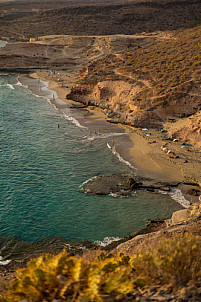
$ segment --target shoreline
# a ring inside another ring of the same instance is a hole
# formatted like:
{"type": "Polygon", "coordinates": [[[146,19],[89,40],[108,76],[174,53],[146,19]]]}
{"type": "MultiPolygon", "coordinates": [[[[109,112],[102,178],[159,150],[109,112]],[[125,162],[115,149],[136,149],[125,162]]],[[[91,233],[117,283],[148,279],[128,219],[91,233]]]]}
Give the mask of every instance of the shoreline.
{"type": "MultiPolygon", "coordinates": [[[[148,138],[144,135],[145,133],[140,129],[118,123],[120,124],[114,124],[119,128],[123,129],[129,136],[131,143],[125,147],[116,147],[116,151],[121,154],[124,160],[129,162],[133,166],[137,168],[139,175],[150,178],[154,180],[170,182],[174,181],[181,183],[179,188],[186,199],[190,202],[198,201],[198,197],[189,195],[186,194],[189,189],[192,188],[193,182],[189,177],[189,179],[182,174],[182,170],[172,161],[167,156],[167,154],[162,153],[159,145],[163,145],[164,143],[160,137],[159,139],[158,133],[154,133],[155,130],[152,129],[151,143],[149,136],[148,138]],[[155,143],[151,144],[153,138],[157,140],[157,149],[155,143]],[[191,183],[189,184],[184,183],[191,183]]],[[[50,71],[44,70],[36,70],[28,75],[31,78],[40,80],[48,83],[47,89],[51,91],[55,91],[58,99],[77,108],[87,109],[88,113],[86,116],[87,120],[95,122],[101,121],[102,122],[108,123],[108,118],[103,111],[103,110],[98,107],[86,106],[81,103],[72,100],[66,99],[66,95],[70,93],[70,89],[76,82],[77,72],[57,71],[55,77],[50,76],[50,71]],[[59,81],[57,81],[57,77],[61,77],[59,81]]]]}
{"type": "MultiPolygon", "coordinates": [[[[139,169],[139,173],[151,176],[160,179],[161,175],[164,175],[166,181],[178,180],[178,176],[179,177],[184,180],[180,174],[180,172],[176,166],[175,171],[177,170],[177,174],[172,177],[171,173],[172,165],[168,165],[166,162],[160,165],[155,159],[150,160],[149,153],[149,145],[147,140],[143,137],[143,133],[139,135],[138,131],[142,131],[126,125],[117,124],[116,126],[124,129],[128,133],[131,140],[132,146],[127,146],[119,151],[120,154],[123,154],[123,158],[124,158],[133,164],[139,169]],[[153,165],[147,166],[147,162],[156,162],[155,166],[156,166],[155,170],[152,169],[153,165]],[[168,166],[170,175],[168,174],[169,178],[165,173],[168,166]],[[137,160],[140,159],[140,163],[137,164],[137,160]],[[143,147],[144,146],[144,152],[141,152],[143,147]],[[147,161],[145,163],[145,157],[147,161]]],[[[168,225],[168,219],[167,222],[163,222],[163,220],[157,219],[156,220],[152,220],[150,224],[139,230],[127,236],[122,237],[119,241],[114,241],[108,245],[98,248],[111,251],[122,243],[130,240],[138,235],[150,233],[154,232],[159,229],[165,225],[168,225]]],[[[33,77],[33,74],[27,76],[33,78],[38,78],[38,74],[40,75],[40,79],[45,82],[50,82],[48,86],[43,86],[49,90],[56,91],[58,98],[66,103],[69,103],[78,108],[80,108],[79,103],[73,101],[65,100],[66,90],[61,87],[56,87],[60,85],[60,83],[42,76],[39,70],[38,73],[34,73],[36,77],[33,77]]],[[[95,121],[102,121],[107,122],[107,116],[103,113],[101,109],[95,107],[89,108],[85,106],[83,108],[87,109],[90,113],[86,115],[88,120],[95,121]]],[[[2,274],[8,274],[9,279],[9,270],[12,273],[14,269],[18,266],[24,267],[28,258],[26,257],[19,261],[12,260],[10,264],[1,267],[2,274]]],[[[62,238],[50,238],[50,242],[52,240],[54,246],[56,240],[61,241],[62,248],[69,248],[69,252],[75,253],[82,252],[82,250],[80,247],[81,242],[76,243],[77,247],[72,244],[73,248],[71,251],[71,241],[66,246],[66,241],[62,242],[62,238]]],[[[184,185],[180,188],[185,196],[186,189],[184,185]]],[[[94,244],[93,242],[88,242],[87,244],[89,247],[94,244]]],[[[40,241],[39,243],[39,255],[41,250],[40,241]]],[[[33,245],[33,242],[30,242],[30,250],[33,245]]],[[[22,241],[22,245],[26,245],[26,243],[22,241]]],[[[56,252],[56,254],[59,250],[59,246],[56,252]]],[[[28,248],[29,243],[27,243],[27,248],[28,248]]],[[[83,243],[87,243],[84,240],[83,243]]]]}
{"type": "MultiPolygon", "coordinates": [[[[152,177],[161,179],[162,174],[164,178],[167,178],[172,181],[182,181],[182,177],[179,176],[180,172],[177,172],[177,177],[168,177],[164,170],[166,165],[161,163],[161,166],[147,154],[149,151],[148,144],[145,139],[144,139],[137,133],[136,129],[127,125],[116,124],[117,127],[124,129],[125,132],[128,133],[130,138],[132,142],[132,146],[129,149],[129,156],[127,153],[127,157],[133,162],[130,163],[139,169],[140,173],[146,173],[152,177]],[[151,160],[154,166],[150,164],[151,160]]],[[[40,79],[45,82],[49,82],[48,89],[56,92],[58,99],[66,103],[69,103],[78,106],[78,102],[71,100],[67,100],[65,95],[69,93],[70,88],[66,89],[61,87],[61,84],[50,78],[45,75],[46,72],[42,72],[38,71],[28,75],[32,78],[36,79],[40,79]]],[[[88,106],[87,109],[90,113],[86,117],[95,121],[98,119],[107,122],[107,117],[103,111],[98,107],[92,107],[88,106]]]]}

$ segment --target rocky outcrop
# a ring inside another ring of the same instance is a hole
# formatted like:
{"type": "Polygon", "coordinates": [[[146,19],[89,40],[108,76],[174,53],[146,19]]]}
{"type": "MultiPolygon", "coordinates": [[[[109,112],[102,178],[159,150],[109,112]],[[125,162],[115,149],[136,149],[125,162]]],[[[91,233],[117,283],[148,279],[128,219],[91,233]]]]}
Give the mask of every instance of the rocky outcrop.
{"type": "Polygon", "coordinates": [[[169,183],[165,182],[161,182],[155,181],[151,179],[129,175],[116,174],[118,175],[105,175],[97,177],[93,179],[88,183],[81,188],[81,192],[100,195],[106,195],[113,194],[119,196],[128,196],[133,194],[137,190],[142,190],[153,191],[157,190],[170,191],[172,187],[176,187],[180,184],[176,182],[169,183]]]}
{"type": "Polygon", "coordinates": [[[183,236],[187,233],[191,233],[195,235],[200,235],[201,227],[201,220],[200,222],[201,214],[201,202],[197,203],[193,203],[189,209],[179,210],[181,211],[174,212],[171,218],[164,221],[164,223],[160,224],[158,228],[154,229],[150,232],[140,233],[136,233],[131,239],[121,243],[112,250],[117,253],[121,252],[126,253],[132,254],[138,250],[144,250],[149,249],[150,246],[154,246],[158,241],[175,236],[183,236]]]}

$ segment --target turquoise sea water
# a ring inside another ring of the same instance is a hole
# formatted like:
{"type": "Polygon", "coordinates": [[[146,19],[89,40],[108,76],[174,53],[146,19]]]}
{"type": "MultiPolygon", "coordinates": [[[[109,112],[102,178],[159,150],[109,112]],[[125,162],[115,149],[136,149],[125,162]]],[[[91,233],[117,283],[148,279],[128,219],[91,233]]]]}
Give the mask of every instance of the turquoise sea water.
{"type": "MultiPolygon", "coordinates": [[[[106,237],[120,237],[128,235],[145,226],[146,219],[150,218],[169,217],[174,210],[181,209],[181,205],[172,200],[168,195],[164,195],[145,192],[138,192],[134,196],[125,198],[106,196],[95,196],[85,194],[79,191],[81,184],[94,176],[115,173],[130,173],[130,168],[116,157],[107,146],[107,143],[111,144],[111,137],[115,137],[115,144],[124,144],[128,137],[121,129],[113,125],[97,124],[97,127],[101,129],[101,135],[94,135],[95,124],[90,124],[83,111],[70,108],[70,106],[58,101],[57,108],[50,103],[46,88],[42,88],[45,98],[34,96],[27,87],[22,85],[16,75],[0,75],[0,209],[0,235],[16,235],[27,241],[37,241],[49,236],[53,237],[59,235],[68,240],[80,240],[87,239],[93,241],[98,240],[102,241],[106,237]]],[[[31,81],[29,85],[37,86],[36,81],[31,81]]]]}

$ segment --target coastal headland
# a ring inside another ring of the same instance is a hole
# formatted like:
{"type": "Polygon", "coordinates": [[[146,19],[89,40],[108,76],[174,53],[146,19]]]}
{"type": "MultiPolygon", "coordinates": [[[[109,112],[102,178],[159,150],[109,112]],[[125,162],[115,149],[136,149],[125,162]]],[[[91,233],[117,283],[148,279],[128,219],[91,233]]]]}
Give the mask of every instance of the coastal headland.
{"type": "MultiPolygon", "coordinates": [[[[144,60],[150,57],[151,52],[155,53],[156,46],[163,49],[165,44],[171,49],[176,43],[183,43],[183,39],[187,33],[192,36],[195,46],[193,55],[196,57],[196,52],[199,46],[197,39],[200,33],[200,28],[182,31],[178,34],[159,32],[150,34],[105,36],[50,36],[38,37],[36,42],[22,42],[8,43],[4,48],[0,49],[0,71],[30,73],[30,77],[49,82],[49,89],[57,92],[58,98],[66,102],[70,102],[73,107],[82,108],[87,112],[87,118],[94,121],[101,120],[123,127],[130,136],[134,146],[118,150],[125,159],[131,162],[133,166],[137,168],[140,176],[167,183],[176,182],[189,201],[197,201],[200,193],[199,185],[201,180],[200,169],[201,156],[200,149],[199,118],[199,103],[201,99],[201,92],[199,77],[200,65],[196,64],[191,74],[192,78],[186,84],[190,84],[185,93],[181,92],[183,81],[175,82],[175,78],[166,79],[167,83],[156,86],[152,79],[147,80],[147,74],[134,71],[132,64],[136,61],[132,59],[133,54],[144,60]],[[159,94],[163,87],[163,97],[159,94]],[[171,88],[171,79],[175,87],[171,88]],[[178,100],[174,99],[177,92],[178,100]],[[188,191],[192,195],[185,195],[188,191]]],[[[179,68],[187,70],[188,60],[182,59],[183,65],[175,66],[180,74],[179,68]]],[[[151,64],[159,64],[157,59],[155,63],[151,61],[147,68],[152,66],[152,71],[156,72],[151,64]]],[[[174,60],[163,54],[163,60],[174,60]]],[[[192,44],[191,40],[184,45],[188,50],[188,44],[192,44]]],[[[195,58],[197,63],[199,58],[195,58]]]]}
{"type": "MultiPolygon", "coordinates": [[[[201,116],[201,68],[200,45],[201,27],[196,27],[174,31],[169,31],[123,35],[99,35],[83,36],[61,35],[35,36],[28,42],[10,42],[5,47],[0,49],[0,71],[25,74],[49,83],[48,89],[56,92],[59,99],[71,103],[72,107],[85,110],[87,118],[94,122],[99,120],[112,123],[125,129],[132,141],[132,147],[126,146],[117,151],[138,170],[138,176],[149,182],[146,188],[170,190],[174,185],[182,191],[186,199],[191,203],[190,207],[173,214],[171,219],[158,219],[154,221],[148,221],[147,227],[134,234],[108,246],[107,249],[115,253],[122,252],[131,253],[135,250],[146,249],[151,246],[159,240],[177,235],[182,237],[185,233],[189,233],[200,236],[201,226],[200,222],[201,212],[200,198],[201,174],[200,170],[201,158],[200,120],[201,116]]],[[[97,248],[86,241],[86,248],[97,248]]],[[[7,273],[8,268],[2,268],[2,275],[7,273]]],[[[11,272],[5,280],[13,277],[11,272]]],[[[71,254],[79,252],[77,248],[71,254]]],[[[14,270],[11,264],[10,271],[14,270]]],[[[24,266],[24,261],[19,265],[24,266]]]]}
{"type": "MultiPolygon", "coordinates": [[[[59,98],[64,101],[71,102],[74,107],[87,107],[89,120],[100,118],[108,122],[117,124],[128,132],[133,142],[128,158],[134,161],[134,166],[141,170],[143,175],[161,179],[168,178],[182,182],[185,179],[200,184],[200,140],[199,125],[201,93],[199,76],[200,72],[200,65],[195,63],[189,72],[188,64],[192,65],[190,59],[181,59],[177,53],[177,60],[163,54],[162,48],[169,47],[170,51],[178,43],[178,52],[186,34],[193,39],[195,46],[191,55],[195,59],[193,63],[199,62],[199,43],[196,39],[200,34],[200,27],[191,30],[183,31],[178,34],[164,33],[158,33],[127,36],[122,35],[112,36],[50,36],[40,37],[34,42],[26,42],[8,43],[4,48],[0,49],[0,68],[4,71],[30,72],[32,77],[49,82],[49,89],[57,91],[59,98]],[[156,53],[157,46],[159,55],[172,66],[168,68],[169,72],[174,71],[174,77],[169,76],[168,73],[161,78],[165,63],[160,63],[158,58],[154,59],[152,53],[156,53]],[[134,69],[136,62],[132,57],[134,53],[144,65],[143,69],[150,68],[148,80],[148,73],[140,73],[134,69]],[[185,82],[180,79],[186,69],[185,82]],[[154,72],[160,83],[156,84],[157,78],[151,78],[154,72]]],[[[190,39],[185,43],[186,51],[192,43],[190,39]]]]}
{"type": "Polygon", "coordinates": [[[138,169],[140,176],[160,181],[177,181],[184,194],[191,191],[192,195],[186,195],[189,201],[197,200],[200,193],[199,186],[201,182],[200,165],[201,160],[199,123],[201,94],[199,57],[200,51],[199,39],[200,35],[200,27],[188,30],[183,30],[178,33],[174,32],[158,32],[149,34],[131,35],[93,36],[68,36],[64,35],[39,37],[33,42],[21,42],[9,43],[4,47],[0,49],[0,71],[30,73],[30,77],[49,82],[49,89],[56,91],[59,99],[71,103],[73,107],[81,107],[87,111],[87,118],[95,121],[101,119],[124,128],[129,135],[133,143],[133,147],[117,150],[138,169]],[[180,57],[179,50],[182,54],[190,49],[192,53],[186,57],[180,57]],[[171,56],[172,51],[177,46],[177,59],[171,56]],[[185,79],[181,80],[184,71],[186,72],[185,79]],[[167,69],[169,73],[162,75],[162,72],[167,69]],[[180,45],[185,42],[185,46],[181,49],[180,45]],[[156,50],[158,50],[157,58],[155,58],[156,50]],[[192,50],[192,40],[195,46],[192,50]],[[162,64],[159,57],[163,58],[162,64]],[[166,53],[162,50],[166,47],[166,53]],[[185,40],[187,34],[189,39],[185,40]],[[137,65],[138,69],[133,68],[137,65]]]}

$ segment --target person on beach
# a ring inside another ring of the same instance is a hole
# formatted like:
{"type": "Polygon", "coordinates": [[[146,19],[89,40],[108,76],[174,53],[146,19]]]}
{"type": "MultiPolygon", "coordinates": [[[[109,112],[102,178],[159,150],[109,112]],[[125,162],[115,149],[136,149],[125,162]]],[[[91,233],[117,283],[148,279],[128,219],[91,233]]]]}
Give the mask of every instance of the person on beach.
{"type": "Polygon", "coordinates": [[[97,134],[96,129],[94,133],[96,135],[97,134]]]}
{"type": "Polygon", "coordinates": [[[55,96],[53,94],[53,102],[55,100],[55,96]]]}
{"type": "Polygon", "coordinates": [[[58,124],[58,129],[60,126],[58,122],[58,124]]]}
{"type": "Polygon", "coordinates": [[[98,133],[100,136],[100,130],[99,128],[98,133]]]}

